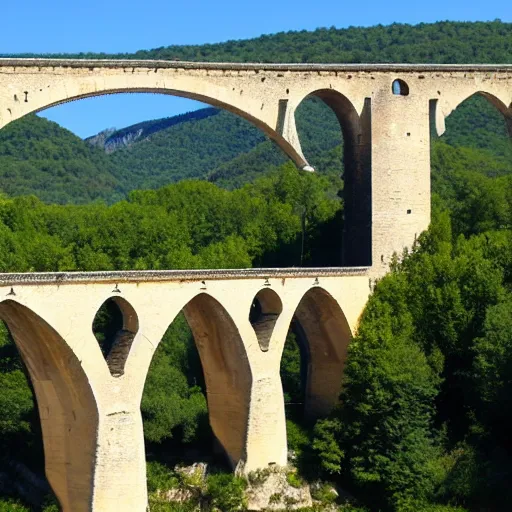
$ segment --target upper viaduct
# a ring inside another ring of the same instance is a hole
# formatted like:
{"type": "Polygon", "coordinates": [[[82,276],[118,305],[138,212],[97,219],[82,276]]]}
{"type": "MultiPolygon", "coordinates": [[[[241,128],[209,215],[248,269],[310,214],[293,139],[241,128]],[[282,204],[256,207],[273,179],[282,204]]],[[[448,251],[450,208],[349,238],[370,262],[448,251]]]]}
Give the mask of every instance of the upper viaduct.
{"type": "Polygon", "coordinates": [[[302,169],[312,170],[303,155],[295,123],[295,110],[307,96],[318,96],[337,114],[344,140],[345,221],[343,267],[316,269],[254,269],[250,270],[113,272],[0,275],[0,318],[6,322],[27,367],[35,390],[42,426],[47,476],[65,512],[106,511],[143,512],[147,504],[144,446],[140,402],[151,359],[167,327],[182,310],[195,337],[205,375],[210,423],[234,468],[246,472],[272,464],[286,465],[287,455],[283,395],[279,372],[281,355],[290,323],[294,317],[300,324],[309,345],[305,411],[314,418],[326,414],[336,402],[340,390],[347,348],[375,280],[386,272],[393,254],[411,246],[430,221],[430,133],[433,125],[440,135],[444,130],[444,119],[465,99],[480,92],[504,115],[512,135],[512,66],[488,65],[348,65],[222,64],[155,61],[0,59],[0,128],[29,113],[85,97],[124,92],[147,92],[169,94],[199,100],[238,114],[262,130],[302,169]],[[92,332],[92,322],[102,303],[114,299],[123,314],[123,329],[106,360],[92,332]],[[250,318],[251,305],[257,300],[262,311],[258,318],[250,318]]]}

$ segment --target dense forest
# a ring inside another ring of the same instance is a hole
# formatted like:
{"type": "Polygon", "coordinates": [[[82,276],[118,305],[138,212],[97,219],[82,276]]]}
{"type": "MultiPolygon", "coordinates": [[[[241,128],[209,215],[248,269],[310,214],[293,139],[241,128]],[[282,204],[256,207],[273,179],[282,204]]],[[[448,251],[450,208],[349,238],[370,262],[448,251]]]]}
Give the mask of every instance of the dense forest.
{"type": "MultiPolygon", "coordinates": [[[[215,62],[280,62],[387,63],[402,62],[433,63],[512,63],[512,24],[496,20],[492,22],[454,22],[422,23],[417,25],[395,24],[385,26],[337,28],[321,28],[314,31],[293,31],[261,36],[257,38],[212,44],[197,45],[171,46],[129,53],[111,55],[103,53],[58,54],[44,55],[53,58],[97,58],[154,59],[215,62]]],[[[17,57],[43,57],[39,54],[21,54],[17,57]]]]}
{"type": "MultiPolygon", "coordinates": [[[[288,441],[298,470],[289,477],[291,484],[329,482],[350,497],[341,510],[362,512],[448,512],[507,511],[512,497],[512,406],[512,148],[502,116],[482,97],[472,97],[448,117],[446,134],[432,141],[433,224],[410,251],[396,257],[389,274],[377,284],[350,347],[341,402],[332,415],[312,425],[302,422],[301,354],[291,327],[280,366],[287,412],[288,441]]],[[[234,116],[214,110],[170,120],[159,120],[116,132],[118,139],[137,132],[137,139],[108,153],[103,148],[116,131],[91,145],[43,118],[28,116],[0,131],[0,174],[4,194],[0,199],[0,272],[116,269],[235,268],[258,266],[336,265],[343,224],[341,134],[334,115],[317,100],[304,103],[297,119],[306,155],[320,173],[301,173],[259,132],[234,116]]],[[[511,62],[512,24],[496,23],[445,23],[292,33],[198,47],[169,47],[122,57],[209,60],[388,62],[511,62]]],[[[204,460],[221,469],[223,459],[213,454],[201,364],[183,314],[169,326],[153,360],[141,404],[147,448],[151,510],[193,510],[196,503],[167,504],[158,491],[189,484],[174,468],[176,463],[204,460]]],[[[0,447],[1,511],[58,511],[43,474],[42,440],[35,401],[27,373],[6,327],[0,324],[0,447]]],[[[226,512],[243,509],[242,480],[213,470],[203,491],[203,502],[226,512]]],[[[109,301],[99,311],[92,328],[104,353],[120,324],[120,311],[109,301]]],[[[316,487],[317,510],[340,505],[326,487],[316,487]]]]}

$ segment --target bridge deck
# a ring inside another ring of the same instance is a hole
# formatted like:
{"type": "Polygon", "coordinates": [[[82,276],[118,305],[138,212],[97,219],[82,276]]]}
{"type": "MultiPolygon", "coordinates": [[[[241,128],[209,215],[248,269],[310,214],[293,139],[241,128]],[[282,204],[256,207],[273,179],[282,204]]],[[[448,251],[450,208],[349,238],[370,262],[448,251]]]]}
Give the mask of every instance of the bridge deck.
{"type": "Polygon", "coordinates": [[[173,270],[117,271],[27,273],[0,273],[0,286],[56,284],[98,282],[112,283],[133,282],[197,281],[214,280],[269,278],[306,278],[368,275],[369,267],[325,267],[323,268],[263,268],[241,269],[225,269],[173,270]]]}
{"type": "Polygon", "coordinates": [[[200,62],[160,60],[99,59],[13,58],[0,58],[0,67],[39,67],[104,68],[145,68],[156,69],[160,68],[244,71],[362,71],[382,71],[419,72],[437,71],[441,72],[502,71],[512,71],[512,64],[409,64],[387,63],[350,64],[340,63],[238,63],[212,62],[200,62]]]}

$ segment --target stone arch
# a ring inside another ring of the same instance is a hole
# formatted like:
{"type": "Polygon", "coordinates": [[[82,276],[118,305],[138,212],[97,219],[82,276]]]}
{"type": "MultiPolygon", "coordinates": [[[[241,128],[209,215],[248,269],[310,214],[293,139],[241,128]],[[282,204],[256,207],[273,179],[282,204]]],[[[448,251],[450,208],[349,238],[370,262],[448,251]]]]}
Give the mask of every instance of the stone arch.
{"type": "Polygon", "coordinates": [[[246,442],[249,414],[249,408],[252,380],[251,370],[240,332],[227,311],[216,299],[205,293],[200,293],[187,303],[183,310],[186,319],[192,332],[200,357],[206,385],[209,419],[214,434],[222,446],[233,468],[246,461],[246,442]]]}
{"type": "Polygon", "coordinates": [[[283,309],[282,301],[277,293],[273,290],[268,288],[264,288],[257,293],[252,304],[249,319],[256,334],[261,351],[266,353],[269,349],[270,341],[277,320],[283,309]]]}
{"type": "Polygon", "coordinates": [[[64,512],[87,512],[93,497],[93,485],[98,419],[98,411],[95,398],[89,382],[80,362],[66,342],[55,330],[33,311],[13,300],[7,300],[0,303],[0,318],[7,324],[28,371],[36,396],[43,436],[45,460],[45,469],[48,480],[64,512]]]}
{"type": "Polygon", "coordinates": [[[348,348],[352,335],[348,322],[339,304],[327,291],[320,287],[315,287],[306,292],[297,306],[294,319],[299,324],[295,331],[302,354],[308,357],[307,364],[303,364],[305,381],[305,395],[304,414],[307,419],[315,419],[319,417],[326,416],[337,402],[341,391],[343,374],[348,348]]]}
{"type": "Polygon", "coordinates": [[[460,99],[455,107],[456,108],[462,103],[471,97],[477,95],[479,95],[483,97],[487,100],[499,111],[505,116],[512,115],[511,111],[512,105],[508,107],[506,105],[503,101],[493,94],[489,92],[482,90],[478,90],[460,99]]]}
{"type": "MultiPolygon", "coordinates": [[[[496,96],[488,92],[482,91],[478,91],[467,98],[466,97],[463,101],[475,95],[479,95],[483,97],[501,113],[504,117],[508,132],[510,137],[512,138],[512,103],[508,106],[496,96]]],[[[461,101],[459,104],[463,102],[461,101]]]]}
{"type": "MultiPolygon", "coordinates": [[[[146,75],[142,80],[135,76],[133,85],[128,83],[123,87],[110,86],[107,79],[101,88],[98,88],[96,83],[86,78],[65,83],[45,92],[47,100],[36,100],[38,88],[27,93],[31,101],[22,103],[21,113],[8,105],[9,119],[2,121],[0,116],[0,128],[15,120],[31,113],[36,113],[66,103],[99,96],[127,93],[144,93],[169,95],[199,101],[215,107],[220,108],[243,118],[259,129],[276,143],[289,158],[299,166],[303,166],[303,160],[302,156],[295,146],[282,134],[280,129],[271,122],[272,116],[260,116],[261,110],[261,101],[241,96],[237,98],[230,94],[229,90],[223,87],[197,81],[190,87],[175,88],[156,85],[147,86],[148,80],[146,75]],[[144,83],[138,86],[137,81],[144,83]]],[[[153,81],[158,82],[157,77],[153,81]]]]}
{"type": "Polygon", "coordinates": [[[484,98],[503,115],[509,135],[512,139],[512,101],[508,107],[504,99],[486,90],[481,89],[476,91],[469,91],[464,90],[454,98],[450,98],[451,100],[448,106],[439,99],[430,100],[430,116],[432,121],[435,121],[435,127],[438,136],[442,136],[445,131],[445,119],[464,102],[474,96],[480,96],[484,98]]]}
{"type": "Polygon", "coordinates": [[[344,209],[343,246],[341,258],[343,266],[367,266],[371,265],[371,143],[371,98],[366,98],[360,116],[351,100],[339,91],[332,89],[320,89],[309,93],[303,100],[309,97],[316,97],[323,101],[335,114],[338,120],[343,137],[344,187],[343,191],[344,209]]]}

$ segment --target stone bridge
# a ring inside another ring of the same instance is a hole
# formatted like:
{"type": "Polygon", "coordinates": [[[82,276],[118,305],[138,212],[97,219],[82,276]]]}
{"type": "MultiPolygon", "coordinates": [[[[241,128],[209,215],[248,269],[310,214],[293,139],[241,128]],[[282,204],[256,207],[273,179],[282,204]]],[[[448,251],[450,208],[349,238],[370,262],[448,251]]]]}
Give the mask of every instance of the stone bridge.
{"type": "Polygon", "coordinates": [[[27,367],[34,387],[42,424],[47,476],[65,512],[105,511],[144,512],[147,502],[145,459],[140,402],[151,358],[168,326],[180,311],[184,312],[198,347],[206,382],[210,425],[234,468],[246,472],[273,464],[285,466],[287,453],[283,395],[279,372],[281,356],[290,322],[297,318],[309,347],[305,411],[311,417],[326,415],[338,399],[347,347],[376,278],[386,273],[392,254],[410,246],[430,221],[430,132],[432,124],[442,134],[445,117],[465,99],[478,92],[487,98],[504,116],[512,134],[512,66],[211,64],[161,61],[93,61],[0,59],[0,128],[26,114],[84,97],[124,92],[151,92],[183,96],[221,107],[247,119],[274,140],[301,169],[312,170],[303,155],[295,123],[295,110],[307,96],[318,96],[337,113],[344,139],[345,221],[343,267],[316,269],[255,269],[251,270],[114,272],[0,275],[0,318],[7,323],[27,367]],[[105,360],[92,331],[93,318],[107,299],[115,300],[123,315],[123,331],[105,360]],[[255,299],[259,306],[259,315],[249,315],[255,299]]]}
{"type": "Polygon", "coordinates": [[[430,125],[434,122],[439,134],[444,131],[444,119],[463,101],[475,93],[481,93],[503,114],[512,134],[512,65],[408,65],[386,64],[346,65],[334,64],[239,64],[157,61],[10,59],[0,59],[0,127],[27,114],[66,102],[93,96],[125,92],[148,92],[182,96],[223,108],[248,120],[270,137],[301,169],[312,170],[303,154],[295,123],[295,110],[307,96],[318,96],[334,111],[340,123],[344,141],[344,160],[345,222],[343,266],[372,266],[372,273],[377,276],[385,272],[392,254],[407,246],[428,226],[430,215],[430,125]]]}
{"type": "Polygon", "coordinates": [[[164,333],[177,314],[183,311],[196,341],[205,377],[210,424],[233,467],[245,472],[272,465],[286,466],[287,452],[284,403],[280,375],[280,359],[292,317],[298,319],[308,341],[310,355],[306,388],[305,413],[314,418],[327,414],[338,399],[347,347],[370,292],[370,280],[367,269],[322,268],[318,269],[267,269],[220,271],[152,271],[0,275],[0,318],[5,321],[27,366],[36,395],[42,426],[45,454],[46,473],[64,511],[145,511],[147,499],[144,443],[140,404],[146,377],[152,357],[164,333]],[[123,314],[123,327],[128,342],[115,344],[105,360],[92,331],[93,320],[99,308],[107,299],[114,299],[123,314]],[[262,311],[251,323],[250,310],[256,298],[262,311]]]}

